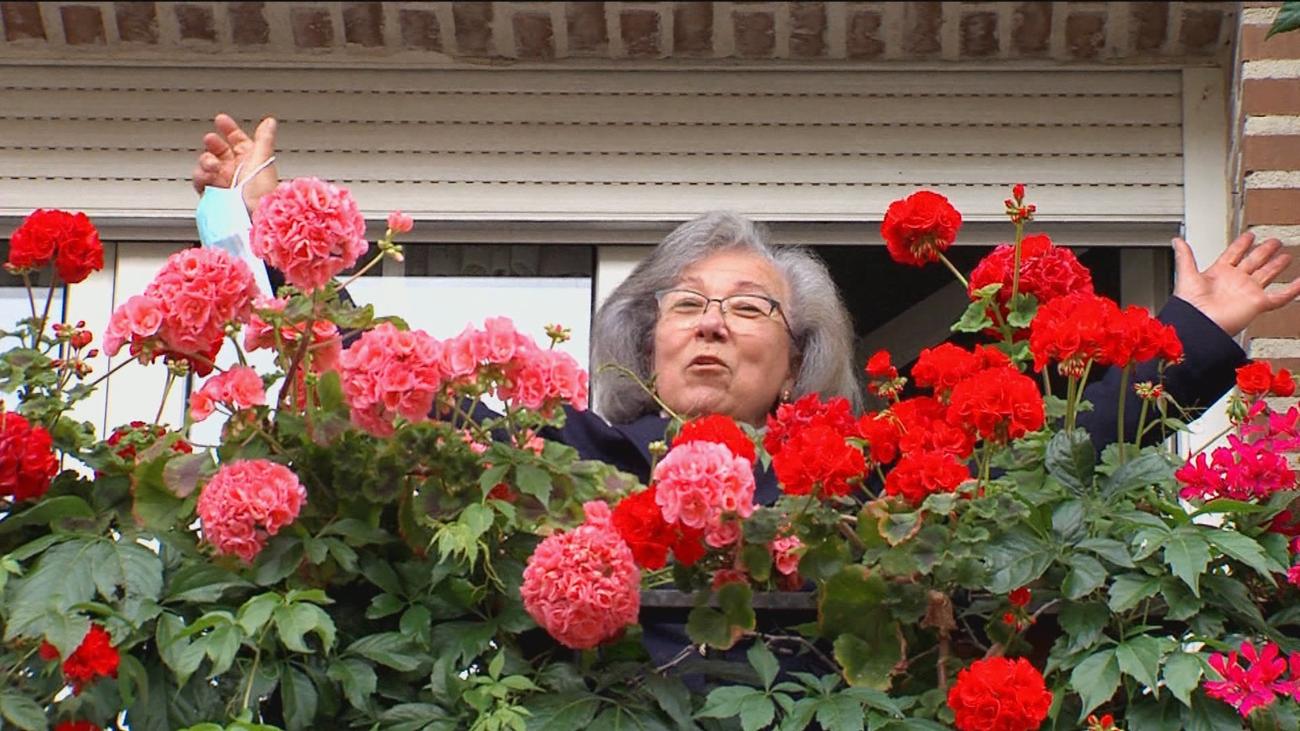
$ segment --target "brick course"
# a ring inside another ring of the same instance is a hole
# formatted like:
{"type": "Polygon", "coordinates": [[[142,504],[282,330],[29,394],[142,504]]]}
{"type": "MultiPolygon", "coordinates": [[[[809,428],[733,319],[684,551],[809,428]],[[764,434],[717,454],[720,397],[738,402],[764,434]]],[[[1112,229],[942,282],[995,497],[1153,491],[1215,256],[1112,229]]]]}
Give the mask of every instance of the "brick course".
{"type": "MultiPolygon", "coordinates": [[[[596,58],[662,60],[683,59],[828,62],[929,61],[952,63],[970,59],[1033,58],[1088,64],[1104,61],[1221,63],[1236,29],[1236,2],[1096,2],[733,2],[720,4],[688,1],[671,3],[531,2],[385,3],[381,2],[285,2],[273,12],[267,2],[94,3],[82,2],[0,2],[0,59],[69,61],[68,52],[110,57],[116,47],[157,47],[164,52],[257,51],[261,56],[307,54],[385,55],[392,50],[435,53],[476,62],[483,58],[534,63],[596,58]],[[290,28],[270,33],[275,18],[290,18],[290,28]]],[[[1253,34],[1243,41],[1252,48],[1262,47],[1253,34]]]]}

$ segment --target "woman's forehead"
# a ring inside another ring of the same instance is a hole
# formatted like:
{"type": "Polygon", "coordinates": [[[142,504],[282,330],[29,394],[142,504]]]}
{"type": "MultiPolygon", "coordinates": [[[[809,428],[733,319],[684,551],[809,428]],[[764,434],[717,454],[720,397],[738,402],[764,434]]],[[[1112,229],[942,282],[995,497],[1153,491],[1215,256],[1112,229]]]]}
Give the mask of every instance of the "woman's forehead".
{"type": "Polygon", "coordinates": [[[755,289],[774,294],[784,294],[786,287],[784,279],[774,265],[766,258],[750,252],[736,251],[726,251],[713,254],[695,263],[683,271],[680,282],[684,284],[704,285],[735,290],[755,289]]]}

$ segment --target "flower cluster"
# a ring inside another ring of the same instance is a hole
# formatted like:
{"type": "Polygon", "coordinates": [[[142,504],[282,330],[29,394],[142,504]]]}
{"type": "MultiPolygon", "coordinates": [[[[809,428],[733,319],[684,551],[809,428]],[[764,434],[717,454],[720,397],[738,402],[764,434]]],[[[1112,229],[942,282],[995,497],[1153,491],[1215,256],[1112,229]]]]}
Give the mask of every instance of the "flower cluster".
{"type": "Polygon", "coordinates": [[[955,715],[954,724],[959,731],[1031,731],[1038,728],[1047,717],[1053,694],[1047,690],[1042,674],[1024,658],[992,657],[975,663],[959,672],[956,683],[949,689],[947,700],[955,715]]]}
{"type": "Polygon", "coordinates": [[[16,502],[44,495],[58,471],[59,463],[53,452],[53,439],[43,426],[30,424],[27,419],[15,412],[0,412],[0,496],[5,496],[16,502]]]}
{"type": "MultiPolygon", "coordinates": [[[[78,647],[63,661],[62,668],[64,678],[73,685],[75,694],[80,694],[82,689],[100,677],[116,678],[120,661],[119,651],[112,643],[111,637],[100,625],[92,623],[89,630],[78,647]]],[[[59,656],[58,650],[51,643],[43,642],[39,649],[40,656],[46,660],[56,660],[59,656]]]]}
{"type": "Polygon", "coordinates": [[[754,500],[755,482],[751,463],[743,457],[738,456],[725,444],[709,441],[695,440],[674,447],[655,467],[652,477],[656,501],[667,524],[702,532],[708,545],[720,548],[736,542],[740,536],[740,527],[736,520],[750,517],[755,509],[754,500]]]}
{"type": "MultiPolygon", "coordinates": [[[[254,300],[250,317],[244,332],[243,344],[245,349],[250,352],[262,349],[277,349],[287,353],[295,353],[300,346],[302,333],[307,330],[307,322],[302,322],[274,327],[264,318],[273,318],[273,313],[282,312],[288,303],[287,299],[260,295],[254,300]]],[[[342,351],[342,340],[337,325],[328,319],[316,319],[311,322],[312,335],[308,350],[310,369],[314,372],[321,372],[335,368],[342,351]]]]}
{"type": "Polygon", "coordinates": [[[402,417],[415,422],[427,420],[444,379],[441,344],[422,330],[403,331],[385,322],[366,332],[339,357],[339,370],[353,423],[377,436],[387,436],[393,434],[393,419],[402,417]]]}
{"type": "Polygon", "coordinates": [[[887,210],[881,225],[881,234],[893,259],[898,262],[917,266],[936,261],[953,243],[962,223],[961,214],[954,208],[946,197],[931,191],[923,190],[892,203],[887,210]]]}
{"type": "Polygon", "coordinates": [[[213,361],[223,342],[229,324],[247,322],[257,290],[252,273],[247,264],[221,249],[191,248],[172,255],[142,295],[132,296],[112,314],[104,338],[104,350],[107,355],[113,356],[128,343],[131,354],[147,364],[160,354],[171,360],[185,360],[200,375],[207,375],[214,367],[213,361]]]}
{"type": "Polygon", "coordinates": [[[1167,363],[1176,363],[1182,360],[1183,348],[1173,327],[1156,321],[1144,308],[1131,306],[1122,310],[1112,300],[1089,293],[1074,293],[1051,301],[1039,308],[1031,325],[1030,349],[1033,354],[1035,371],[1040,371],[1050,362],[1057,362],[1060,373],[1069,377],[1081,377],[1089,363],[1123,368],[1136,363],[1158,358],[1167,363]]]}
{"type": "Polygon", "coordinates": [[[631,550],[614,527],[609,509],[603,502],[585,503],[586,522],[573,530],[549,536],[537,546],[524,569],[520,595],[529,614],[559,642],[572,649],[589,649],[619,635],[628,626],[637,622],[640,602],[640,575],[631,550]]]}
{"type": "Polygon", "coordinates": [[[1236,435],[1227,435],[1228,446],[1215,447],[1208,462],[1204,451],[1175,471],[1175,477],[1184,484],[1179,495],[1185,499],[1211,500],[1218,498],[1229,498],[1237,500],[1266,500],[1277,492],[1290,489],[1295,485],[1296,477],[1284,455],[1276,453],[1269,438],[1246,442],[1236,435]]]}
{"type": "Polygon", "coordinates": [[[1245,398],[1260,398],[1266,396],[1289,397],[1295,394],[1296,386],[1292,375],[1285,367],[1273,372],[1271,364],[1265,361],[1259,361],[1237,368],[1236,385],[1245,398]]]}
{"type": "Polygon", "coordinates": [[[1254,709],[1270,705],[1279,695],[1300,700],[1300,653],[1293,653],[1284,659],[1279,655],[1279,647],[1270,641],[1258,650],[1252,642],[1246,641],[1239,648],[1226,654],[1218,653],[1210,655],[1209,664],[1223,680],[1206,680],[1203,685],[1207,694],[1230,705],[1244,717],[1249,716],[1254,709]]]}
{"type": "Polygon", "coordinates": [[[900,378],[897,368],[892,365],[890,352],[882,350],[870,357],[865,367],[865,371],[871,380],[868,385],[870,392],[882,398],[896,399],[902,391],[906,384],[906,379],[900,378]]]}
{"type": "MultiPolygon", "coordinates": [[[[132,464],[138,461],[140,453],[168,434],[166,427],[146,424],[142,421],[137,420],[114,429],[106,441],[106,445],[110,447],[115,455],[125,461],[132,464]]],[[[176,439],[171,446],[171,450],[176,453],[189,454],[193,452],[193,446],[184,439],[176,439]]]]}
{"type": "MultiPolygon", "coordinates": [[[[1069,249],[1055,246],[1047,235],[1040,234],[1024,236],[1020,244],[1019,278],[1015,278],[1015,244],[1001,244],[979,262],[970,275],[968,289],[973,300],[977,291],[992,284],[1002,284],[995,296],[1003,322],[1009,314],[1009,304],[1013,291],[1013,283],[1019,293],[1034,296],[1040,306],[1074,292],[1092,294],[1094,290],[1090,272],[1069,249]]],[[[991,312],[990,318],[997,321],[991,312]]]]}
{"type": "Polygon", "coordinates": [[[69,284],[81,283],[92,273],[104,268],[104,249],[96,229],[84,213],[74,214],[59,210],[38,209],[28,216],[20,227],[11,234],[9,257],[5,266],[9,271],[21,274],[45,267],[53,262],[57,277],[69,284]]]}
{"type": "Polygon", "coordinates": [[[250,245],[254,254],[285,274],[285,281],[307,294],[320,289],[336,275],[351,266],[367,251],[368,245],[365,235],[365,221],[349,191],[315,178],[301,177],[280,183],[273,192],[263,197],[253,215],[250,245]]]}
{"type": "Polygon", "coordinates": [[[207,380],[200,389],[191,394],[189,416],[195,422],[202,421],[212,414],[218,404],[223,405],[232,412],[243,409],[266,405],[266,395],[262,378],[256,371],[247,366],[236,366],[207,380]]]}
{"type": "Polygon", "coordinates": [[[248,460],[222,466],[204,487],[198,501],[197,510],[204,539],[221,554],[236,555],[250,564],[263,547],[268,537],[295,520],[306,500],[306,492],[295,474],[288,467],[265,460],[248,460]]]}
{"type": "Polygon", "coordinates": [[[783,404],[767,420],[768,429],[764,439],[764,447],[772,456],[772,465],[784,492],[791,495],[815,494],[821,497],[845,496],[860,484],[866,470],[865,459],[861,449],[847,442],[846,438],[857,435],[857,425],[844,398],[836,397],[822,403],[816,394],[809,394],[790,404],[783,404]]]}

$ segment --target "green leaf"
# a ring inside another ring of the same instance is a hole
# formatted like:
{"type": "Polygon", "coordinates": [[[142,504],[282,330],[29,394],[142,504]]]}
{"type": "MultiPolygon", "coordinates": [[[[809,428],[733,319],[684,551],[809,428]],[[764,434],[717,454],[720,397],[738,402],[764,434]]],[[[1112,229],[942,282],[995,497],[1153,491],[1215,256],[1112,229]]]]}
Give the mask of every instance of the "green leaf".
{"type": "Polygon", "coordinates": [[[1157,685],[1157,676],[1163,652],[1160,640],[1149,635],[1137,635],[1120,644],[1114,652],[1121,671],[1154,691],[1158,690],[1157,685]]]}
{"type": "Polygon", "coordinates": [[[1134,564],[1128,549],[1124,543],[1110,538],[1098,537],[1094,538],[1087,538],[1076,544],[1076,548],[1091,552],[1111,563],[1126,568],[1135,568],[1134,564]]]}
{"type": "Polygon", "coordinates": [[[164,664],[176,674],[179,685],[184,686],[197,669],[205,657],[205,651],[202,645],[194,642],[182,636],[185,628],[180,618],[170,613],[163,613],[159,617],[155,627],[155,638],[157,642],[159,653],[164,664]]]}
{"type": "Polygon", "coordinates": [[[386,632],[366,636],[355,641],[347,648],[347,652],[356,654],[401,672],[414,671],[420,664],[420,659],[416,656],[410,640],[398,632],[386,632]]]}
{"type": "Polygon", "coordinates": [[[1274,566],[1259,543],[1255,540],[1238,532],[1220,527],[1201,531],[1204,538],[1214,547],[1231,557],[1247,565],[1266,580],[1272,581],[1272,571],[1285,571],[1286,567],[1274,566]]]}
{"type": "Polygon", "coordinates": [[[1127,462],[1114,471],[1102,486],[1101,495],[1103,499],[1110,500],[1153,485],[1170,485],[1175,483],[1174,473],[1175,468],[1162,453],[1147,453],[1139,456],[1127,462]]]}
{"type": "Polygon", "coordinates": [[[1153,596],[1160,590],[1160,578],[1139,574],[1124,574],[1115,578],[1109,590],[1109,605],[1112,612],[1119,613],[1124,612],[1136,606],[1140,602],[1153,596]]]}
{"type": "Polygon", "coordinates": [[[253,581],[260,586],[270,586],[278,583],[296,571],[304,559],[305,548],[301,539],[283,532],[272,539],[265,549],[258,555],[254,565],[253,581]]]}
{"type": "Polygon", "coordinates": [[[318,699],[318,695],[315,685],[307,674],[288,663],[283,663],[281,673],[282,679],[280,685],[284,709],[284,719],[287,731],[295,731],[312,728],[311,723],[315,715],[318,699]]]}
{"type": "Polygon", "coordinates": [[[902,657],[902,646],[896,621],[881,625],[871,636],[868,641],[851,634],[841,634],[833,643],[834,658],[843,668],[845,679],[853,686],[871,688],[887,692],[892,682],[892,676],[902,657]]]}
{"type": "Polygon", "coordinates": [[[1015,589],[1027,585],[1040,577],[1053,562],[1057,554],[1057,549],[1023,528],[1015,528],[986,548],[985,559],[991,575],[988,589],[996,594],[1006,594],[1015,589]]]}
{"type": "MultiPolygon", "coordinates": [[[[662,676],[656,673],[647,673],[642,680],[659,706],[676,724],[680,731],[699,731],[691,718],[691,696],[689,691],[679,678],[662,676]]],[[[568,728],[583,728],[584,724],[579,724],[568,728]]]]}
{"type": "Polygon", "coordinates": [[[375,692],[377,685],[377,676],[372,665],[359,657],[349,657],[333,660],[329,666],[327,677],[340,683],[349,702],[357,709],[367,713],[370,708],[369,697],[375,692]]]}
{"type": "Polygon", "coordinates": [[[550,473],[543,469],[534,465],[522,464],[516,467],[516,485],[521,493],[535,497],[544,505],[549,503],[552,487],[552,481],[550,473]]]}
{"type": "Polygon", "coordinates": [[[1183,621],[1189,619],[1199,612],[1205,603],[1203,599],[1194,595],[1187,586],[1174,577],[1169,576],[1162,579],[1161,584],[1161,593],[1168,607],[1167,618],[1176,621],[1183,621]]]}
{"type": "Polygon", "coordinates": [[[46,612],[44,638],[58,649],[60,657],[67,658],[80,646],[90,629],[90,621],[82,615],[52,609],[46,612]]]}
{"type": "Polygon", "coordinates": [[[764,685],[764,689],[771,689],[779,672],[779,663],[775,656],[763,642],[755,642],[747,653],[747,657],[750,663],[755,669],[764,685]]]}
{"type": "Polygon", "coordinates": [[[840,694],[853,698],[865,706],[879,710],[895,718],[902,718],[903,714],[898,702],[886,694],[871,688],[856,686],[843,689],[840,694]]]}
{"type": "Polygon", "coordinates": [[[1165,685],[1176,698],[1186,706],[1191,707],[1191,693],[1200,685],[1203,669],[1201,662],[1196,655],[1182,652],[1177,652],[1165,658],[1162,675],[1165,685]]]}
{"type": "Polygon", "coordinates": [[[992,327],[993,323],[989,316],[988,309],[988,302],[977,300],[967,306],[961,317],[950,329],[955,332],[977,333],[992,327]]]}
{"type": "Polygon", "coordinates": [[[34,700],[16,691],[7,690],[0,694],[0,712],[6,720],[25,731],[46,731],[49,727],[45,712],[34,700]]]}
{"type": "Polygon", "coordinates": [[[402,611],[406,608],[407,604],[403,599],[388,593],[383,593],[375,596],[370,605],[367,609],[365,615],[369,619],[379,619],[402,611]]]}
{"type": "Polygon", "coordinates": [[[863,724],[863,716],[861,706],[851,697],[835,695],[818,701],[816,719],[825,731],[861,731],[863,724]]]}
{"type": "Polygon", "coordinates": [[[527,722],[528,731],[571,731],[589,728],[601,706],[601,698],[584,691],[555,694],[548,694],[531,698],[525,706],[530,712],[527,722]]]}
{"type": "Polygon", "coordinates": [[[1061,431],[1055,434],[1049,443],[1045,457],[1045,465],[1048,473],[1054,477],[1064,486],[1076,494],[1083,494],[1091,490],[1095,465],[1095,451],[1087,432],[1083,429],[1079,428],[1072,431],[1061,431]]]}
{"type": "Polygon", "coordinates": [[[1105,604],[1097,602],[1087,603],[1068,603],[1061,609],[1058,622],[1070,638],[1069,652],[1075,652],[1093,647],[1104,637],[1104,631],[1110,619],[1110,614],[1105,604]]]}
{"type": "Polygon", "coordinates": [[[1067,599],[1077,600],[1091,593],[1102,586],[1108,577],[1108,572],[1100,562],[1090,556],[1079,554],[1075,554],[1069,559],[1070,569],[1066,576],[1062,585],[1062,592],[1067,599]]]}
{"type": "Polygon", "coordinates": [[[695,716],[703,718],[731,718],[740,715],[744,700],[755,697],[763,698],[765,693],[749,687],[736,685],[729,685],[716,688],[709,693],[705,701],[704,706],[695,716]]]}
{"type": "Polygon", "coordinates": [[[318,375],[316,388],[320,407],[323,411],[342,414],[347,414],[348,410],[341,384],[341,378],[338,372],[334,370],[328,370],[318,375]]]}
{"type": "Polygon", "coordinates": [[[1080,720],[1113,696],[1120,683],[1120,669],[1114,649],[1106,649],[1093,654],[1083,660],[1071,672],[1070,685],[1080,694],[1083,708],[1080,713],[1080,720]]]}
{"type": "Polygon", "coordinates": [[[216,627],[209,633],[204,644],[207,656],[211,659],[212,667],[209,673],[209,677],[214,677],[225,673],[231,666],[242,642],[243,636],[237,625],[230,624],[216,627]]]}
{"type": "Polygon", "coordinates": [[[281,604],[281,596],[272,592],[267,592],[254,597],[246,601],[237,612],[236,621],[247,636],[255,636],[259,631],[270,619],[275,608],[281,604]]]}
{"type": "Polygon", "coordinates": [[[21,528],[36,525],[47,525],[64,518],[95,518],[97,513],[81,498],[71,494],[43,499],[24,512],[7,515],[0,523],[0,535],[6,535],[21,528]]]}
{"type": "Polygon", "coordinates": [[[1266,35],[1266,40],[1279,33],[1294,31],[1300,27],[1300,2],[1290,0],[1282,3],[1275,18],[1266,35]]]}
{"type": "Polygon", "coordinates": [[[313,604],[300,603],[291,605],[282,605],[275,608],[273,615],[279,637],[282,643],[292,651],[309,654],[316,651],[305,643],[305,633],[314,632],[320,639],[323,647],[327,652],[332,646],[335,639],[336,629],[333,621],[323,609],[313,604]]]}
{"type": "Polygon", "coordinates": [[[251,589],[254,585],[222,568],[203,562],[204,563],[184,564],[172,575],[164,602],[178,602],[200,604],[216,602],[228,591],[234,589],[251,589]]]}
{"type": "Polygon", "coordinates": [[[1176,576],[1184,581],[1196,595],[1200,597],[1200,580],[1212,558],[1208,544],[1193,526],[1181,526],[1165,541],[1164,552],[1165,561],[1176,576]]]}
{"type": "Polygon", "coordinates": [[[810,546],[801,557],[799,563],[799,572],[801,576],[813,581],[819,581],[827,579],[837,572],[848,563],[849,558],[847,546],[844,541],[835,538],[831,538],[810,546]]]}
{"type": "Polygon", "coordinates": [[[1085,519],[1086,511],[1083,501],[1077,499],[1063,502],[1053,511],[1052,518],[1053,531],[1061,541],[1072,544],[1083,537],[1086,529],[1085,519]]]}
{"type": "Polygon", "coordinates": [[[1006,320],[1011,327],[1019,329],[1029,327],[1033,320],[1038,308],[1037,298],[1032,295],[1022,292],[1018,292],[1008,302],[1009,310],[1006,320]]]}
{"type": "Polygon", "coordinates": [[[760,584],[766,582],[770,578],[773,561],[771,552],[764,545],[748,544],[742,549],[741,560],[749,574],[760,584]]]}
{"type": "Polygon", "coordinates": [[[759,731],[769,725],[775,717],[776,708],[772,700],[761,695],[747,697],[741,704],[740,719],[743,731],[759,731]]]}
{"type": "MultiPolygon", "coordinates": [[[[382,731],[455,731],[455,720],[448,718],[447,711],[440,706],[430,703],[401,703],[386,710],[378,716],[382,731]]],[[[579,725],[572,728],[583,728],[579,725]]],[[[544,696],[545,699],[553,696],[544,696]]]]}

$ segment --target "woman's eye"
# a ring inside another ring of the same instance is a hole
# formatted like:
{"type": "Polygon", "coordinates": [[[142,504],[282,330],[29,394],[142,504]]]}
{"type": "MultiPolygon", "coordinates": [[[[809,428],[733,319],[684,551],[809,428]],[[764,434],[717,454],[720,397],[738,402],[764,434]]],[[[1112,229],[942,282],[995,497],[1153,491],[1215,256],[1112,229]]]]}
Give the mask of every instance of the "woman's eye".
{"type": "Polygon", "coordinates": [[[764,313],[764,309],[762,305],[755,301],[749,300],[733,300],[730,309],[731,312],[741,317],[750,318],[761,317],[764,313]]]}

